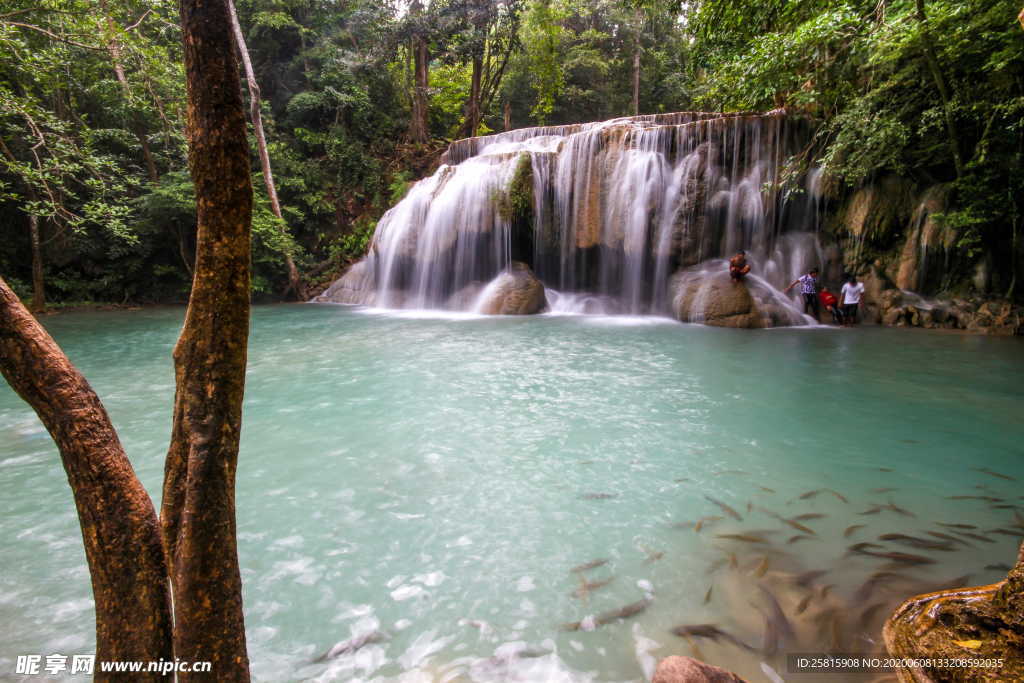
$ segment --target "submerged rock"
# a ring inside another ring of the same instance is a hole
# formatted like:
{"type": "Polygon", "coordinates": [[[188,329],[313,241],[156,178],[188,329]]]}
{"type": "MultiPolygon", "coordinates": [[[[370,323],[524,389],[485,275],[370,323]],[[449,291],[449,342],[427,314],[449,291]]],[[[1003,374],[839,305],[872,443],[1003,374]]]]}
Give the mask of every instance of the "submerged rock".
{"type": "Polygon", "coordinates": [[[664,659],[659,663],[652,679],[652,683],[744,683],[744,679],[725,669],[708,664],[687,656],[671,656],[664,659]]]}
{"type": "Polygon", "coordinates": [[[905,601],[886,622],[883,631],[886,646],[891,656],[917,660],[924,666],[898,669],[898,676],[903,682],[935,681],[1024,680],[1024,546],[1021,547],[1016,565],[1003,581],[985,586],[945,590],[921,595],[905,601]],[[973,666],[938,667],[939,660],[974,662],[973,666]]]}
{"type": "Polygon", "coordinates": [[[512,262],[510,266],[487,285],[480,296],[475,307],[476,312],[494,315],[526,315],[540,313],[547,309],[547,305],[544,286],[527,265],[520,262],[512,262]]]}

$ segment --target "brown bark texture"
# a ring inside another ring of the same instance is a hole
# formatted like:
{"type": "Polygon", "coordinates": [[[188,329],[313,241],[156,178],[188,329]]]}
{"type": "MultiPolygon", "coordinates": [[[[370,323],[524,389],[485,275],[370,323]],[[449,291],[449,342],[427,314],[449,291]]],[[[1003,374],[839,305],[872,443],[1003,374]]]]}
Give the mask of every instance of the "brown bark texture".
{"type": "MultiPolygon", "coordinates": [[[[2,279],[0,279],[0,370],[13,389],[31,406],[57,445],[73,493],[82,532],[95,601],[97,660],[173,660],[170,603],[159,524],[150,498],[136,476],[106,412],[92,388],[2,279]]],[[[163,680],[159,674],[101,674],[98,669],[94,680],[163,680]]]]}
{"type": "MultiPolygon", "coordinates": [[[[228,7],[231,19],[232,31],[237,49],[243,65],[250,97],[250,116],[256,138],[262,173],[273,213],[279,220],[284,221],[273,177],[261,114],[261,92],[253,69],[245,40],[233,1],[228,0],[228,7]]],[[[295,263],[290,253],[285,252],[284,256],[289,278],[289,290],[300,300],[306,299],[306,292],[295,263]]]]}
{"type": "Polygon", "coordinates": [[[413,40],[414,80],[412,120],[410,126],[410,137],[413,142],[419,144],[427,142],[429,138],[428,124],[429,102],[428,98],[429,86],[429,54],[426,40],[421,36],[417,35],[413,40]]]}
{"type": "Polygon", "coordinates": [[[38,215],[28,214],[32,260],[32,273],[33,293],[31,307],[33,312],[44,312],[46,304],[40,228],[38,215]]]}
{"type": "Polygon", "coordinates": [[[161,519],[174,599],[175,656],[183,660],[212,661],[212,675],[178,674],[178,680],[248,681],[249,677],[236,542],[235,486],[248,339],[250,284],[250,233],[252,197],[244,110],[237,62],[234,56],[229,8],[226,0],[182,0],[180,4],[188,101],[189,165],[196,191],[198,227],[195,274],[184,326],[174,351],[176,390],[171,441],[166,460],[161,519]]]}
{"type": "Polygon", "coordinates": [[[964,172],[964,165],[959,136],[952,110],[952,98],[938,61],[934,47],[934,42],[927,24],[927,18],[924,6],[924,0],[916,0],[917,19],[921,26],[922,33],[923,51],[925,59],[943,103],[944,118],[947,131],[949,145],[957,177],[962,177],[964,172]]]}

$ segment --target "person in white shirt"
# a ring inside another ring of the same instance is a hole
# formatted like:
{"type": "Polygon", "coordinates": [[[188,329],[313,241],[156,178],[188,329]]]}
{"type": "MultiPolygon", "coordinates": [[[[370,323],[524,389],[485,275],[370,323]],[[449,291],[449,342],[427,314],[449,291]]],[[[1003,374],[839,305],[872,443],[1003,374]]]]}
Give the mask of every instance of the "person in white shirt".
{"type": "Polygon", "coordinates": [[[841,292],[841,298],[843,306],[843,319],[845,325],[852,325],[857,323],[857,314],[862,294],[864,290],[864,284],[857,281],[856,276],[850,273],[847,281],[843,286],[841,292]]]}

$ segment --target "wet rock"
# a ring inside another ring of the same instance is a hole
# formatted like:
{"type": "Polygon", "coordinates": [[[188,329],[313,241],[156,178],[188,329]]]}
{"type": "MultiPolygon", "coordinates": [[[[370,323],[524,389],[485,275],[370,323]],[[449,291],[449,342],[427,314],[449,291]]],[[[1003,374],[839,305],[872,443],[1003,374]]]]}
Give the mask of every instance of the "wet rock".
{"type": "Polygon", "coordinates": [[[510,266],[487,285],[481,295],[476,307],[477,312],[494,315],[529,315],[543,312],[547,307],[544,286],[527,265],[520,262],[512,262],[510,266]]]}
{"type": "Polygon", "coordinates": [[[757,328],[767,326],[745,281],[734,282],[727,272],[710,273],[702,271],[684,271],[673,278],[673,309],[677,318],[683,322],[697,322],[715,326],[742,328],[757,328]]]}
{"type": "Polygon", "coordinates": [[[687,656],[671,656],[664,659],[659,663],[652,679],[652,683],[745,683],[742,678],[725,669],[708,664],[687,656]]]}
{"type": "Polygon", "coordinates": [[[976,662],[1001,660],[1001,666],[976,666],[949,668],[923,666],[899,669],[898,676],[902,682],[954,681],[1024,680],[1024,545],[1015,564],[1004,581],[984,586],[945,590],[921,595],[905,601],[884,624],[883,635],[887,649],[892,657],[913,659],[925,664],[942,660],[972,660],[976,662]]]}
{"type": "Polygon", "coordinates": [[[313,299],[312,302],[321,303],[366,304],[371,305],[375,303],[375,285],[372,269],[365,260],[352,265],[344,275],[336,281],[321,294],[313,299]]]}

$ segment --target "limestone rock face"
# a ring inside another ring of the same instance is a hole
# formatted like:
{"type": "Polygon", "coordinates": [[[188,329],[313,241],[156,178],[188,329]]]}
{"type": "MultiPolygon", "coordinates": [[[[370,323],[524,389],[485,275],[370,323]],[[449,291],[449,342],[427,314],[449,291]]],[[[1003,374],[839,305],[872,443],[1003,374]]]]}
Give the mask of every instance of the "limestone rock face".
{"type": "Polygon", "coordinates": [[[914,597],[904,602],[885,623],[883,634],[887,650],[894,657],[915,659],[923,662],[943,660],[1001,660],[1001,666],[949,668],[921,667],[898,669],[898,676],[903,683],[937,681],[995,681],[1024,680],[1024,549],[1004,581],[985,586],[945,590],[914,597]]]}
{"type": "Polygon", "coordinates": [[[350,267],[346,273],[321,294],[313,299],[313,302],[322,303],[363,304],[373,305],[375,296],[373,273],[366,260],[357,263],[350,267]]]}
{"type": "Polygon", "coordinates": [[[529,315],[543,312],[547,307],[544,286],[527,265],[520,262],[512,262],[510,266],[487,285],[482,292],[475,308],[480,313],[495,315],[529,315]]]}
{"type": "Polygon", "coordinates": [[[687,656],[671,656],[664,659],[659,663],[652,679],[652,683],[745,683],[743,679],[729,671],[700,661],[687,656]]]}
{"type": "Polygon", "coordinates": [[[766,326],[745,281],[734,282],[727,272],[709,273],[698,271],[685,271],[674,278],[674,288],[673,309],[678,319],[683,322],[697,322],[714,326],[741,328],[757,328],[766,326]]]}

